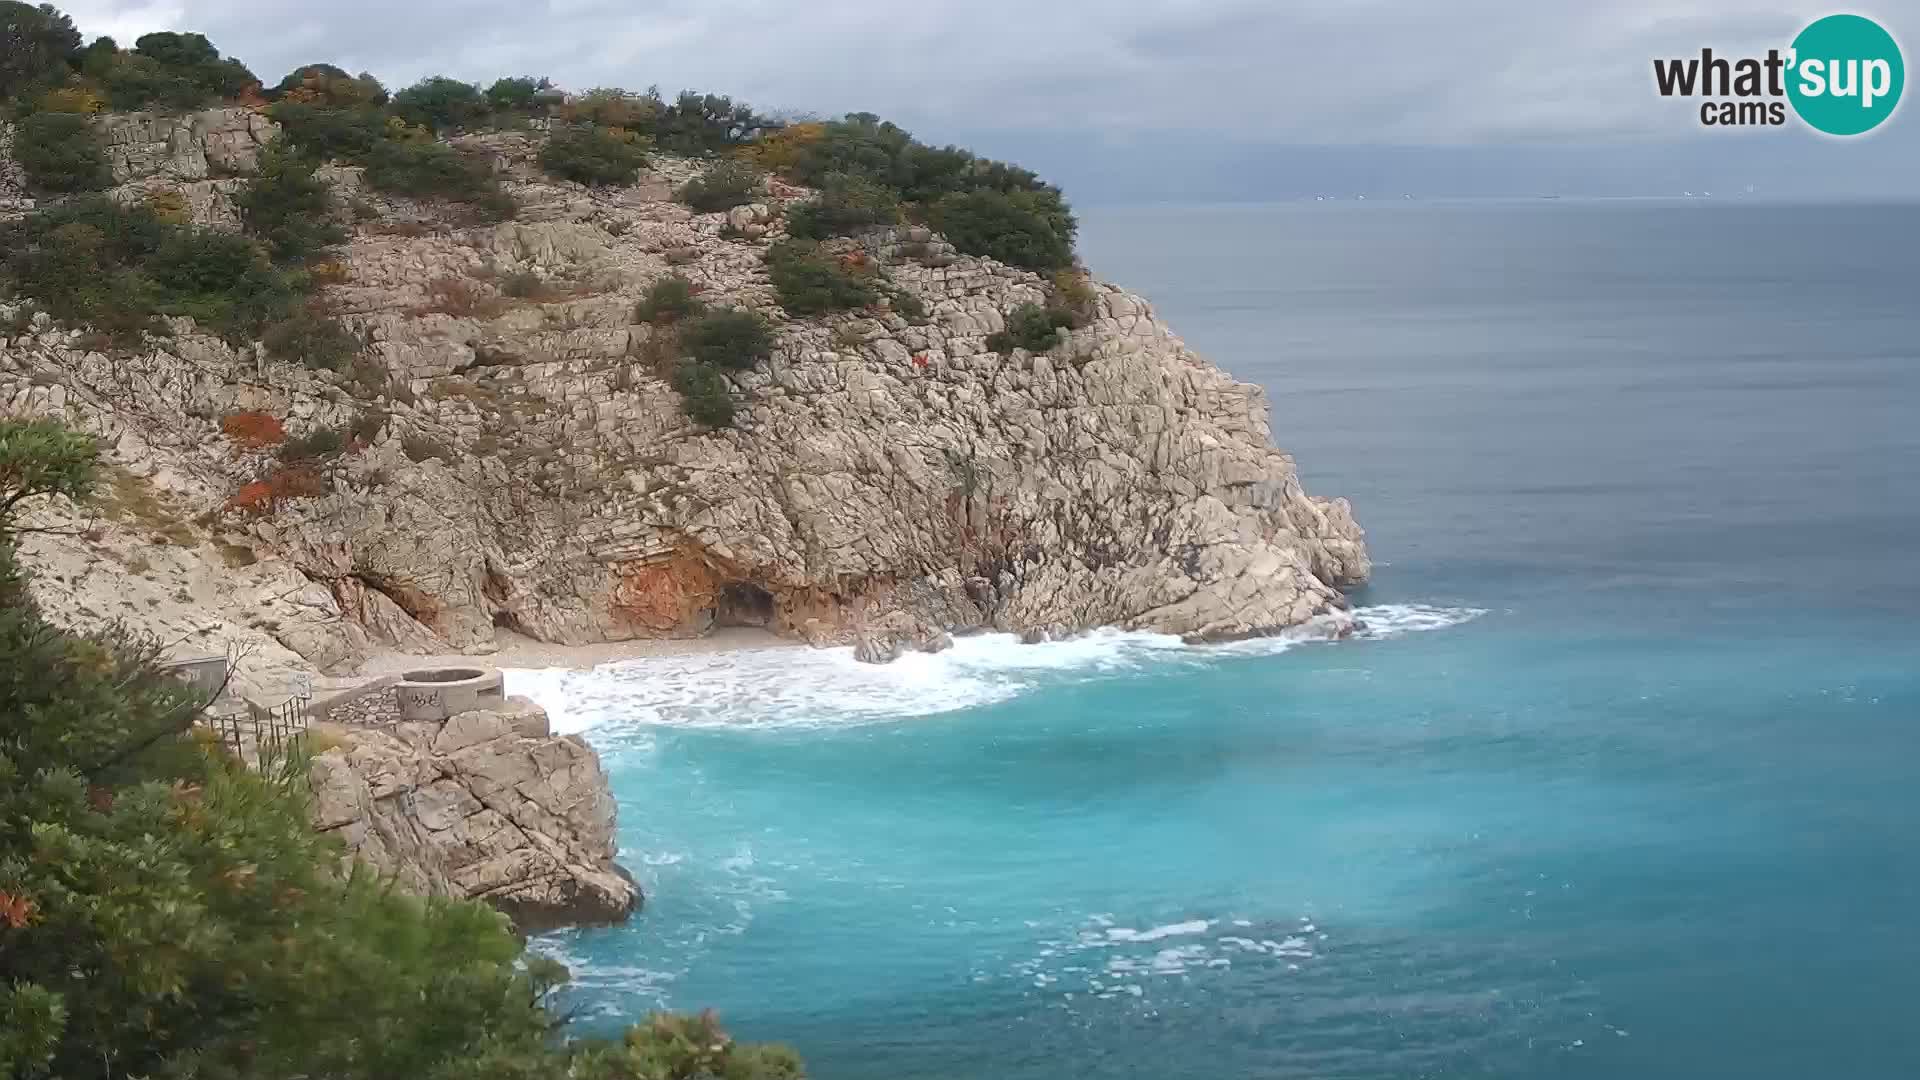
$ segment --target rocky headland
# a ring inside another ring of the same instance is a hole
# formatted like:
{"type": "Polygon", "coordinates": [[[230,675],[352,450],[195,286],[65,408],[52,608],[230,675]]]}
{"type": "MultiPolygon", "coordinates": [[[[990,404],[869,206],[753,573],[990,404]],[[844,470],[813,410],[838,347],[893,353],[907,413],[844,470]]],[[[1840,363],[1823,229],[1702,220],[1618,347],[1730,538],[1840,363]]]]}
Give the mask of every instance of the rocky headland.
{"type": "MultiPolygon", "coordinates": [[[[536,160],[544,133],[513,130],[456,138],[461,149],[486,156],[520,210],[511,222],[472,224],[438,205],[372,191],[356,166],[322,168],[352,232],[322,269],[324,301],[363,346],[352,375],[285,363],[172,318],[169,335],[128,350],[15,305],[0,357],[0,408],[57,417],[102,437],[119,469],[111,512],[76,536],[37,536],[25,550],[47,608],[78,624],[122,618],[171,640],[244,644],[253,683],[298,670],[348,671],[376,652],[487,652],[499,628],[556,644],[702,635],[721,625],[759,626],[816,644],[858,643],[873,660],[980,628],[1046,638],[1102,625],[1159,630],[1202,642],[1266,634],[1319,618],[1337,633],[1346,608],[1340,589],[1366,580],[1368,556],[1347,502],[1307,495],[1289,456],[1272,445],[1264,396],[1189,350],[1140,297],[1103,282],[1086,285],[1085,317],[1044,351],[987,346],[1015,308],[1049,299],[1046,276],[957,252],[924,227],[875,228],[825,245],[846,260],[874,260],[924,314],[911,318],[896,304],[802,319],[783,312],[763,260],[804,189],[774,181],[753,204],[696,214],[672,196],[703,164],[656,153],[633,185],[591,188],[545,176],[536,160]],[[684,276],[704,301],[762,313],[778,335],[769,361],[730,375],[739,415],[722,430],[690,422],[650,355],[659,328],[635,319],[636,303],[667,274],[684,276]],[[273,489],[276,441],[321,429],[354,432],[317,484],[273,489]],[[264,417],[265,436],[235,422],[264,417]]],[[[258,110],[224,107],[181,116],[117,115],[101,118],[119,200],[165,200],[201,227],[238,228],[235,194],[277,130],[258,110]]],[[[0,191],[16,214],[33,206],[10,171],[0,191]]]]}

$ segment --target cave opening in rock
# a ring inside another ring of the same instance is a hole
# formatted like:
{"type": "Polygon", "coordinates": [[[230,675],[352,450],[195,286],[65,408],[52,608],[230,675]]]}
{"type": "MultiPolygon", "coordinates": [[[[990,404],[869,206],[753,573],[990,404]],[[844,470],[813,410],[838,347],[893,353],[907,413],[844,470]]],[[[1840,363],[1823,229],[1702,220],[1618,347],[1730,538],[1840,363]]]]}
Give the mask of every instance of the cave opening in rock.
{"type": "Polygon", "coordinates": [[[723,587],[717,599],[714,624],[718,627],[736,626],[763,627],[770,626],[774,616],[774,599],[768,591],[752,583],[734,582],[723,587]]]}

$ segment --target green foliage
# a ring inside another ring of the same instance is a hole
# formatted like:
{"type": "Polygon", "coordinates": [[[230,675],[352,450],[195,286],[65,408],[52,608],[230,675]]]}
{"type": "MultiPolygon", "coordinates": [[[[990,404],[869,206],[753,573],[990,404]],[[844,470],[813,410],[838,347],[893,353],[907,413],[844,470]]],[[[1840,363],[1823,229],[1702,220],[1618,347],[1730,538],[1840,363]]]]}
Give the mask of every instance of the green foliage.
{"type": "Polygon", "coordinates": [[[299,363],[311,369],[345,371],[362,348],[360,339],[337,320],[303,308],[266,328],[261,340],[270,355],[282,361],[299,363]]]}
{"type": "Polygon", "coordinates": [[[696,362],[680,363],[674,372],[673,385],[682,396],[683,409],[688,417],[703,425],[716,428],[730,426],[735,413],[735,406],[731,394],[731,384],[719,369],[707,364],[696,362]]]}
{"type": "Polygon", "coordinates": [[[555,132],[540,152],[539,159],[543,169],[554,176],[592,186],[633,184],[637,178],[638,170],[648,163],[644,148],[633,135],[591,125],[574,125],[555,132]]]}
{"type": "Polygon", "coordinates": [[[434,142],[402,142],[389,140],[377,144],[368,159],[365,178],[374,189],[420,198],[438,197],[473,204],[497,218],[512,217],[512,202],[502,189],[485,162],[463,155],[446,144],[434,142]]]}
{"type": "Polygon", "coordinates": [[[333,207],[328,186],[314,176],[314,164],[273,147],[263,155],[258,172],[233,199],[249,231],[262,240],[276,261],[304,260],[345,239],[346,232],[333,218],[333,207]]]}
{"type": "Polygon", "coordinates": [[[500,112],[524,111],[531,109],[538,94],[552,85],[548,78],[522,77],[504,77],[497,80],[486,89],[484,96],[489,107],[500,112]]]}
{"type": "Polygon", "coordinates": [[[900,199],[896,192],[868,178],[836,172],[826,177],[816,198],[793,206],[787,212],[788,231],[792,236],[805,239],[822,239],[836,235],[846,235],[866,228],[899,224],[902,218],[900,199]]]}
{"type": "Polygon", "coordinates": [[[393,112],[407,122],[440,133],[482,125],[488,118],[491,108],[477,86],[443,76],[432,76],[402,90],[392,97],[393,112]]]}
{"type": "Polygon", "coordinates": [[[589,1048],[576,1056],[572,1075],[579,1080],[804,1080],[802,1063],[792,1051],[780,1045],[746,1046],[735,1043],[721,1028],[710,1010],[696,1016],[656,1014],[629,1029],[619,1044],[589,1048]]]}
{"type": "Polygon", "coordinates": [[[287,315],[300,301],[299,282],[272,267],[262,251],[248,238],[214,230],[176,227],[141,268],[158,289],[157,310],[162,314],[187,316],[235,341],[253,340],[273,321],[287,315]]]}
{"type": "Polygon", "coordinates": [[[15,128],[14,154],[32,187],[41,192],[60,193],[100,190],[110,186],[112,182],[103,142],[87,116],[69,113],[39,112],[22,119],[15,128]]]}
{"type": "Polygon", "coordinates": [[[1058,344],[1061,329],[1072,325],[1073,317],[1071,313],[1059,308],[1050,308],[1031,303],[1022,305],[1006,315],[1006,328],[988,336],[985,343],[991,351],[1008,354],[1017,347],[1032,352],[1044,352],[1058,344]]]}
{"type": "Polygon", "coordinates": [[[0,100],[23,101],[65,81],[80,51],[81,37],[69,17],[46,4],[36,6],[11,0],[0,0],[0,100]]]}
{"type": "Polygon", "coordinates": [[[728,369],[746,370],[771,357],[775,338],[766,320],[757,314],[743,309],[726,309],[704,313],[688,323],[681,334],[681,342],[686,353],[698,362],[728,369]]]}
{"type": "Polygon", "coordinates": [[[635,322],[659,324],[672,323],[698,313],[705,307],[695,296],[692,282],[676,273],[659,279],[649,286],[647,293],[636,306],[635,322]]]}
{"type": "Polygon", "coordinates": [[[251,768],[192,731],[205,699],[156,665],[159,646],[116,630],[85,638],[64,632],[42,617],[14,557],[9,525],[27,499],[88,495],[98,454],[93,441],[44,421],[0,420],[0,972],[0,1075],[15,1080],[116,1080],[136,1076],[207,1080],[390,1080],[801,1080],[801,1067],[789,1050],[734,1044],[710,1017],[652,1017],[617,1043],[555,1044],[548,1002],[566,973],[549,959],[526,955],[501,916],[477,903],[410,897],[364,871],[338,873],[339,843],[310,827],[305,773],[313,751],[302,743],[251,768]]]}
{"type": "Polygon", "coordinates": [[[750,166],[734,160],[725,160],[715,164],[681,186],[675,197],[696,212],[704,213],[721,211],[752,202],[762,189],[765,177],[750,166]]]}
{"type": "Polygon", "coordinates": [[[796,181],[824,188],[838,176],[858,177],[897,192],[903,202],[933,223],[962,252],[990,256],[1023,268],[1050,269],[1070,264],[1076,223],[1058,189],[1041,182],[1033,172],[1011,165],[978,157],[957,147],[934,148],[917,142],[905,130],[869,114],[855,114],[824,125],[820,136],[799,146],[788,173],[796,181]]]}
{"type": "Polygon", "coordinates": [[[0,536],[9,527],[19,507],[25,500],[54,496],[80,500],[91,494],[96,478],[100,450],[92,438],[49,420],[0,419],[0,536]]]}
{"type": "Polygon", "coordinates": [[[386,116],[379,109],[370,107],[342,107],[283,99],[272,106],[268,113],[282,128],[282,138],[301,154],[319,162],[338,160],[356,163],[364,163],[387,138],[386,116]]]}
{"type": "Polygon", "coordinates": [[[1037,270],[1052,270],[1070,265],[1073,258],[1073,237],[1076,225],[1057,195],[1051,192],[978,190],[945,195],[928,207],[928,220],[961,252],[994,258],[1010,265],[1037,270]]]}
{"type": "Polygon", "coordinates": [[[306,65],[291,72],[266,94],[273,101],[315,105],[336,109],[355,109],[384,106],[390,99],[386,89],[369,73],[353,76],[335,65],[320,63],[306,65]]]}
{"type": "Polygon", "coordinates": [[[868,274],[857,273],[841,262],[821,252],[817,244],[787,239],[771,247],[766,256],[769,274],[782,306],[791,314],[804,316],[868,306],[879,299],[880,293],[868,274]]]}
{"type": "Polygon", "coordinates": [[[132,52],[109,51],[96,41],[84,63],[87,72],[103,86],[109,103],[117,110],[161,109],[183,111],[234,98],[258,83],[250,71],[240,61],[221,57],[218,51],[202,34],[159,32],[140,36],[132,52]]]}
{"type": "MultiPolygon", "coordinates": [[[[684,91],[671,104],[661,103],[652,112],[651,124],[639,130],[651,137],[657,146],[666,151],[693,156],[723,151],[742,144],[769,127],[769,121],[759,116],[744,102],[737,103],[725,96],[684,91]]],[[[656,103],[660,99],[649,93],[656,103]]]]}
{"type": "Polygon", "coordinates": [[[27,296],[64,325],[89,327],[130,342],[152,327],[155,314],[190,316],[209,329],[241,342],[257,335],[266,324],[291,312],[298,305],[303,279],[274,269],[259,249],[245,237],[161,221],[146,205],[125,206],[103,197],[90,197],[35,214],[7,228],[0,250],[9,250],[6,285],[14,295],[27,296]]]}
{"type": "Polygon", "coordinates": [[[330,427],[319,427],[301,436],[290,437],[282,443],[277,453],[280,460],[288,463],[315,460],[338,454],[348,446],[349,434],[330,427]]]}

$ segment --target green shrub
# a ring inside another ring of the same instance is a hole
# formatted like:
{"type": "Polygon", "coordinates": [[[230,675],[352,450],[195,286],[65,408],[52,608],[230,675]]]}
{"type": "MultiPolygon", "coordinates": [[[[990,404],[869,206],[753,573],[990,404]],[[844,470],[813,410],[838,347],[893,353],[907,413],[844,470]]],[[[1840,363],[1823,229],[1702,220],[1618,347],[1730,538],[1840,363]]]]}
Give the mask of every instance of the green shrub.
{"type": "Polygon", "coordinates": [[[638,170],[648,164],[644,149],[630,134],[625,137],[611,130],[589,125],[577,125],[555,132],[542,149],[539,158],[542,168],[551,175],[591,186],[630,185],[636,181],[638,170]]]}
{"type": "Polygon", "coordinates": [[[81,50],[81,36],[68,16],[46,5],[39,6],[8,0],[0,3],[0,98],[12,102],[23,101],[66,80],[71,70],[70,65],[81,50]]]}
{"type": "Polygon", "coordinates": [[[485,163],[461,154],[445,144],[433,142],[402,142],[389,140],[377,144],[369,158],[364,178],[374,189],[419,198],[442,198],[470,203],[497,217],[511,217],[513,204],[485,163]]]}
{"type": "Polygon", "coordinates": [[[286,362],[295,362],[312,369],[338,371],[346,370],[362,348],[361,340],[336,319],[302,309],[268,327],[261,338],[270,356],[286,362]]]}
{"type": "Polygon", "coordinates": [[[915,295],[901,288],[895,286],[885,288],[885,293],[889,300],[892,310],[909,319],[917,320],[927,318],[927,310],[925,304],[915,295]]]}
{"type": "Polygon", "coordinates": [[[903,217],[898,193],[865,177],[836,173],[825,180],[816,198],[790,207],[787,212],[788,232],[795,237],[805,239],[822,239],[836,235],[846,235],[865,228],[898,224],[903,217]]]}
{"type": "Polygon", "coordinates": [[[1072,315],[1064,310],[1028,303],[1007,314],[1006,328],[988,336],[985,343],[989,350],[1000,353],[1009,353],[1018,348],[1038,353],[1047,351],[1058,344],[1061,329],[1072,324],[1072,315]]]}
{"type": "Polygon", "coordinates": [[[752,167],[740,162],[729,160],[715,164],[681,186],[675,197],[696,212],[705,213],[722,211],[752,202],[761,191],[764,177],[752,167]]]}
{"type": "Polygon", "coordinates": [[[736,1043],[721,1029],[711,1011],[696,1016],[656,1014],[628,1029],[620,1043],[586,1048],[574,1058],[572,1074],[578,1080],[754,1080],[804,1080],[804,1066],[792,1050],[780,1045],[744,1045],[736,1043]]]}
{"type": "Polygon", "coordinates": [[[283,100],[273,105],[268,113],[282,128],[282,138],[301,154],[320,162],[336,160],[358,163],[366,162],[387,137],[386,115],[376,108],[368,107],[343,108],[300,101],[283,100]]]}
{"type": "Polygon", "coordinates": [[[489,104],[477,86],[443,76],[432,76],[402,90],[392,97],[392,108],[394,113],[407,122],[438,133],[477,126],[487,121],[490,111],[489,104]]]}
{"type": "Polygon", "coordinates": [[[23,118],[15,127],[14,156],[22,168],[30,185],[40,192],[61,193],[100,190],[111,186],[112,179],[103,142],[90,119],[80,114],[41,112],[23,118]]]}
{"type": "Polygon", "coordinates": [[[327,427],[319,427],[301,436],[290,437],[282,443],[278,451],[278,458],[285,463],[312,461],[338,454],[347,447],[349,436],[338,429],[327,427]]]}
{"type": "Polygon", "coordinates": [[[263,252],[247,238],[219,231],[180,227],[146,260],[142,268],[159,290],[158,310],[163,314],[186,316],[236,342],[256,338],[269,323],[290,313],[300,299],[296,282],[270,265],[263,252]]]}
{"type": "Polygon", "coordinates": [[[157,108],[176,111],[192,110],[239,96],[258,83],[250,71],[236,59],[224,59],[204,36],[190,33],[158,32],[140,36],[131,52],[90,48],[86,63],[89,73],[102,85],[113,108],[121,111],[157,108]]]}
{"type": "Polygon", "coordinates": [[[730,383],[718,368],[700,362],[684,362],[674,372],[673,385],[682,396],[683,409],[688,417],[703,425],[716,428],[731,425],[735,412],[730,383]]]}
{"type": "Polygon", "coordinates": [[[878,300],[880,293],[868,274],[858,274],[838,260],[822,253],[817,246],[803,241],[788,240],[772,246],[766,256],[769,274],[782,306],[791,314],[804,316],[868,306],[878,300]]]}
{"type": "Polygon", "coordinates": [[[945,195],[928,208],[928,219],[960,252],[990,257],[1013,266],[1037,270],[1051,270],[1072,264],[1075,223],[1056,194],[1041,192],[979,190],[945,195]]]}
{"type": "Polygon", "coordinates": [[[662,102],[656,93],[648,91],[633,129],[651,137],[659,148],[673,153],[696,156],[718,153],[746,143],[771,126],[770,121],[758,115],[744,102],[737,103],[725,96],[684,91],[671,103],[662,102]]]}
{"type": "Polygon", "coordinates": [[[296,68],[266,94],[271,100],[300,102],[335,109],[350,109],[385,105],[390,98],[386,90],[371,74],[364,73],[356,77],[333,64],[317,63],[296,68]]]}
{"type": "Polygon", "coordinates": [[[524,111],[532,108],[538,94],[553,85],[548,78],[522,77],[504,77],[497,80],[488,87],[484,95],[489,106],[496,111],[524,111]]]}
{"type": "Polygon", "coordinates": [[[635,322],[659,324],[672,323],[698,313],[705,307],[694,295],[692,283],[680,275],[670,275],[653,282],[645,296],[635,307],[635,322]]]}
{"type": "Polygon", "coordinates": [[[233,199],[248,229],[265,243],[274,258],[282,261],[303,260],[345,239],[345,231],[333,218],[333,206],[328,186],[314,176],[314,164],[271,148],[262,158],[259,170],[233,199]]]}
{"type": "Polygon", "coordinates": [[[438,459],[445,464],[451,465],[457,462],[458,458],[450,449],[440,442],[424,436],[412,435],[402,438],[402,450],[410,460],[417,463],[432,459],[438,459]]]}
{"type": "Polygon", "coordinates": [[[741,308],[707,312],[692,321],[682,330],[681,341],[686,353],[698,362],[728,369],[746,370],[771,357],[774,343],[774,336],[767,322],[757,314],[741,308]]]}

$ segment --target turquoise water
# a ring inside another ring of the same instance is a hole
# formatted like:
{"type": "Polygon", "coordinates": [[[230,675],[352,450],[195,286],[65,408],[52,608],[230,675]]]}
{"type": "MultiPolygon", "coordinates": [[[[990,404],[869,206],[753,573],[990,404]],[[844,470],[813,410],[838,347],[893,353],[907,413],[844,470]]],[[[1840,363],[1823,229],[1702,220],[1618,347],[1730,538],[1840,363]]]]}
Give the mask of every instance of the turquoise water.
{"type": "Polygon", "coordinates": [[[716,1006],[739,1036],[791,1041],[821,1078],[1282,1077],[1900,1077],[1920,1075],[1920,869],[1911,835],[1920,823],[1920,622],[1920,423],[1920,208],[1562,204],[1153,209],[1088,215],[1083,248],[1096,271],[1146,293],[1193,345],[1273,392],[1276,441],[1297,453],[1312,491],[1352,495],[1378,560],[1366,640],[1192,649],[1148,635],[1108,634],[1037,647],[989,637],[876,670],[836,652],[776,650],[511,677],[602,750],[620,800],[622,845],[651,902],[631,925],[543,939],[575,967],[587,1027],[656,1007],[716,1006]]]}

